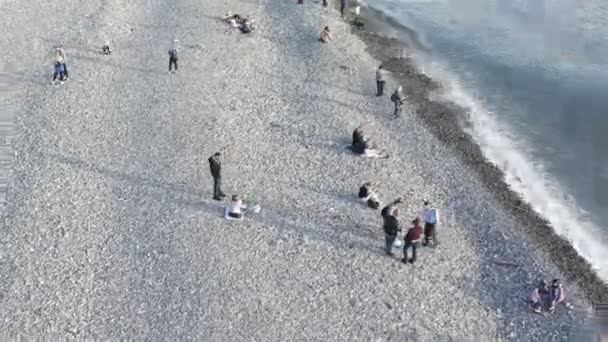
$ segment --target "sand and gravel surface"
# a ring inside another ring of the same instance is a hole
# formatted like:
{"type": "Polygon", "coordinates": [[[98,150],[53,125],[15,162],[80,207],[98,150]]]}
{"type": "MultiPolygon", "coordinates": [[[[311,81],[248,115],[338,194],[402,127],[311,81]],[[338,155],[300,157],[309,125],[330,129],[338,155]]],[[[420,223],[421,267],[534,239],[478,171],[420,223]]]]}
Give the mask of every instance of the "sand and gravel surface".
{"type": "Polygon", "coordinates": [[[0,332],[6,336],[53,337],[163,341],[193,340],[204,341],[494,341],[567,341],[584,323],[590,308],[577,288],[565,282],[574,310],[560,309],[551,317],[529,314],[523,299],[539,277],[560,276],[548,258],[513,229],[514,222],[464,164],[449,153],[406,108],[403,119],[392,120],[389,98],[374,97],[375,61],[334,11],[312,2],[299,6],[290,1],[112,0],[95,2],[3,0],[0,27],[4,36],[0,46],[14,66],[15,87],[23,107],[17,112],[14,166],[8,189],[5,219],[0,238],[0,332]],[[381,182],[384,201],[408,193],[402,216],[413,217],[426,197],[442,208],[445,223],[440,227],[440,247],[421,249],[417,265],[407,265],[384,255],[380,214],[359,205],[353,196],[365,180],[381,182]],[[222,203],[211,200],[212,183],[206,158],[224,147],[224,191],[244,193],[262,205],[262,212],[239,223],[222,219],[222,203]],[[387,160],[363,160],[344,150],[353,129],[364,120],[373,121],[376,139],[393,155],[387,160]],[[50,85],[52,46],[60,40],[66,49],[71,80],[62,85],[50,85]],[[218,18],[228,11],[254,15],[259,29],[250,37],[228,29],[218,18]],[[178,73],[169,75],[167,50],[175,37],[183,44],[178,73]],[[328,23],[335,32],[335,41],[326,45],[317,42],[319,30],[328,23]],[[114,54],[102,57],[98,50],[104,40],[112,40],[114,54]]]}

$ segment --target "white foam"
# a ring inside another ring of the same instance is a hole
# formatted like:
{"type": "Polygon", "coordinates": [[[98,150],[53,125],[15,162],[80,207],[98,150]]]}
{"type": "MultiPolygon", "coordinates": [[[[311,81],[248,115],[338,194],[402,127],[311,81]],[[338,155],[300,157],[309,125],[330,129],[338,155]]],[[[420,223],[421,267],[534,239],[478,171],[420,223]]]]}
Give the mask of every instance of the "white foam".
{"type": "Polygon", "coordinates": [[[430,76],[441,81],[445,90],[441,97],[468,109],[470,126],[465,128],[480,146],[485,156],[503,171],[507,182],[513,190],[520,194],[537,212],[550,221],[554,231],[569,241],[579,254],[588,260],[602,279],[608,282],[608,245],[601,230],[586,218],[587,213],[578,206],[572,196],[567,195],[555,179],[544,170],[542,163],[532,160],[529,147],[523,139],[515,134],[506,122],[500,120],[500,116],[485,109],[483,104],[483,100],[470,95],[458,79],[444,66],[436,62],[422,66],[430,76]]]}

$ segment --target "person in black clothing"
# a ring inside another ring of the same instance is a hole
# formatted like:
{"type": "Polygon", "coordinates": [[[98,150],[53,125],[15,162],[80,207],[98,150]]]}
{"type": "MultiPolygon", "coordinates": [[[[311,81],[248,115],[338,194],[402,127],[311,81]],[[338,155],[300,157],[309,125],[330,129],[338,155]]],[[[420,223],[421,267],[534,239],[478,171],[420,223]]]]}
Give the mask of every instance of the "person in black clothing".
{"type": "Polygon", "coordinates": [[[348,0],[340,0],[340,9],[341,17],[344,17],[344,12],[346,7],[347,1],[348,0]]]}
{"type": "Polygon", "coordinates": [[[221,189],[221,159],[220,161],[221,153],[217,152],[208,159],[210,167],[211,174],[213,178],[214,182],[213,197],[214,200],[223,200],[226,196],[221,189]]]}
{"type": "Polygon", "coordinates": [[[401,203],[401,197],[390,204],[384,207],[381,212],[381,216],[383,217],[383,226],[385,234],[385,251],[387,255],[392,256],[393,254],[392,250],[393,246],[398,234],[401,230],[398,219],[399,211],[397,206],[401,203]]]}

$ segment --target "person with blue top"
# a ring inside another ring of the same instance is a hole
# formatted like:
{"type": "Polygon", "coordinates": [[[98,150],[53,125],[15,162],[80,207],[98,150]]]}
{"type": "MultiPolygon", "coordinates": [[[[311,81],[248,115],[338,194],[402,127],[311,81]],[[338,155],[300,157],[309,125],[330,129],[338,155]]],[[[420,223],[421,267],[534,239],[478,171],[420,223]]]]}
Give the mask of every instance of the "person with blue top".
{"type": "Polygon", "coordinates": [[[436,230],[436,226],[438,225],[439,221],[439,214],[437,209],[432,207],[431,206],[429,201],[425,199],[424,203],[424,207],[421,215],[424,221],[424,241],[423,245],[426,246],[430,245],[432,240],[434,246],[438,245],[436,230]]]}

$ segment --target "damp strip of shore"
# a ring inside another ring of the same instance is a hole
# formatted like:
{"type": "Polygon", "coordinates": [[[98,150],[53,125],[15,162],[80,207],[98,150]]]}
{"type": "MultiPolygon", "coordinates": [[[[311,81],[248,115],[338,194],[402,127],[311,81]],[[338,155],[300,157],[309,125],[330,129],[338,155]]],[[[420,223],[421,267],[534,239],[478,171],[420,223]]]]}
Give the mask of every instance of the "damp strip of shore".
{"type": "Polygon", "coordinates": [[[549,221],[536,212],[530,204],[524,201],[520,195],[511,189],[505,180],[505,175],[501,170],[484,156],[479,146],[465,130],[467,110],[455,104],[431,99],[428,96],[441,88],[441,84],[424,74],[407,54],[407,50],[424,48],[417,42],[414,31],[403,26],[374,9],[368,8],[362,13],[363,27],[351,24],[352,32],[362,39],[371,55],[382,62],[383,66],[403,86],[409,101],[415,106],[415,112],[429,130],[443,143],[450,147],[456,156],[475,171],[478,177],[510,214],[516,218],[520,230],[540,249],[547,254],[565,276],[576,284],[584,291],[586,296],[594,305],[608,302],[608,286],[593,269],[592,265],[580,255],[568,241],[555,233],[549,221]]]}

